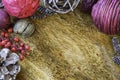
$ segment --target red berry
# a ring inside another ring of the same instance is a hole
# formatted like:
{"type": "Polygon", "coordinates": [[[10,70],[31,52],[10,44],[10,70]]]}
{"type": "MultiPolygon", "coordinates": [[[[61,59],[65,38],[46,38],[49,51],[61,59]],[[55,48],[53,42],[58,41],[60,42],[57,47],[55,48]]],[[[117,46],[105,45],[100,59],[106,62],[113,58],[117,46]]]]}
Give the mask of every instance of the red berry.
{"type": "Polygon", "coordinates": [[[7,45],[7,44],[3,47],[7,48],[11,47],[7,45]]]}
{"type": "Polygon", "coordinates": [[[9,33],[12,33],[13,31],[12,27],[11,29],[10,27],[8,30],[9,33]]]}
{"type": "Polygon", "coordinates": [[[23,47],[19,47],[19,50],[22,51],[23,49],[23,47]]]}
{"type": "Polygon", "coordinates": [[[1,45],[5,45],[6,43],[7,42],[3,40],[1,43],[1,45]]]}
{"type": "Polygon", "coordinates": [[[1,34],[1,36],[5,36],[5,32],[2,31],[1,34]]]}
{"type": "Polygon", "coordinates": [[[7,42],[7,44],[10,48],[11,45],[11,42],[7,42]]]}
{"type": "Polygon", "coordinates": [[[25,50],[21,50],[21,54],[23,55],[27,55],[26,54],[25,50]]]}
{"type": "Polygon", "coordinates": [[[20,45],[21,46],[23,47],[24,45],[25,44],[21,42],[20,45]]]}
{"type": "Polygon", "coordinates": [[[5,39],[4,41],[9,42],[10,40],[9,39],[5,39]]]}
{"type": "Polygon", "coordinates": [[[11,47],[15,47],[16,49],[17,45],[13,44],[12,44],[11,47]]]}
{"type": "Polygon", "coordinates": [[[16,52],[17,51],[16,47],[12,47],[11,50],[11,51],[16,52]]]}
{"type": "Polygon", "coordinates": [[[11,42],[7,42],[4,46],[6,48],[10,48],[11,44],[11,42]]]}
{"type": "Polygon", "coordinates": [[[2,43],[0,41],[0,46],[2,46],[2,43]]]}
{"type": "Polygon", "coordinates": [[[14,40],[15,42],[19,42],[19,38],[15,37],[14,40]]]}
{"type": "Polygon", "coordinates": [[[22,55],[20,55],[20,60],[24,60],[24,56],[22,55]]]}
{"type": "Polygon", "coordinates": [[[30,46],[26,45],[25,46],[25,50],[29,50],[28,51],[30,50],[30,46]]]}
{"type": "Polygon", "coordinates": [[[2,39],[0,36],[0,41],[1,43],[2,39]]]}
{"type": "Polygon", "coordinates": [[[13,41],[13,38],[9,38],[10,41],[13,41]]]}
{"type": "Polygon", "coordinates": [[[8,33],[5,33],[5,36],[6,38],[10,36],[9,35],[8,33]]]}

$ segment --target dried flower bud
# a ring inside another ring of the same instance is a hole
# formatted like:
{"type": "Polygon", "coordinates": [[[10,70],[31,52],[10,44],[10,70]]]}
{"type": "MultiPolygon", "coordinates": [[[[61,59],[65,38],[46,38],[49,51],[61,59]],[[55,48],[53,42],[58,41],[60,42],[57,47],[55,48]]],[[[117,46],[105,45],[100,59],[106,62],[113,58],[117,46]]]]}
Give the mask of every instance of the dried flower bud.
{"type": "Polygon", "coordinates": [[[32,35],[32,34],[35,30],[35,25],[29,21],[28,20],[22,19],[23,20],[19,20],[15,25],[13,31],[16,33],[22,34],[23,37],[28,37],[32,35]]]}

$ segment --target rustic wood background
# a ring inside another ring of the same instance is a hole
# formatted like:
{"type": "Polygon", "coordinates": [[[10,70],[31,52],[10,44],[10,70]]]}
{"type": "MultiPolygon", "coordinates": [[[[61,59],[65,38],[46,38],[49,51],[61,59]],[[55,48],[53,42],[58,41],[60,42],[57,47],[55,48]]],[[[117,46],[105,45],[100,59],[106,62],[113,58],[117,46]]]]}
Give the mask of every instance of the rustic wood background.
{"type": "Polygon", "coordinates": [[[113,50],[111,40],[112,36],[109,36],[102,33],[98,31],[95,27],[89,14],[82,13],[78,8],[75,12],[70,12],[72,13],[62,15],[56,14],[40,20],[33,20],[33,21],[36,25],[36,30],[34,34],[30,38],[22,39],[24,41],[30,45],[31,47],[31,51],[24,61],[20,62],[20,63],[22,67],[20,74],[17,76],[17,80],[120,80],[120,67],[114,64],[111,58],[115,54],[113,50]]]}

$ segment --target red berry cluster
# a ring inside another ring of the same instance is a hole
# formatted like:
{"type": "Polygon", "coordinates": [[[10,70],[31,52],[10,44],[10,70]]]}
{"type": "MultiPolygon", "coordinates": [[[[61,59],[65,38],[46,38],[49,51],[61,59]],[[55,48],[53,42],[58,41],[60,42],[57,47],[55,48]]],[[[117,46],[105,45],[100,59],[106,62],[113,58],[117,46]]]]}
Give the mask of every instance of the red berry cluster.
{"type": "Polygon", "coordinates": [[[29,46],[24,43],[17,37],[11,37],[10,34],[14,31],[12,30],[14,29],[10,28],[6,30],[2,30],[1,32],[0,39],[0,47],[3,48],[8,48],[13,52],[19,53],[20,59],[23,60],[27,52],[30,51],[30,46],[29,46]]]}

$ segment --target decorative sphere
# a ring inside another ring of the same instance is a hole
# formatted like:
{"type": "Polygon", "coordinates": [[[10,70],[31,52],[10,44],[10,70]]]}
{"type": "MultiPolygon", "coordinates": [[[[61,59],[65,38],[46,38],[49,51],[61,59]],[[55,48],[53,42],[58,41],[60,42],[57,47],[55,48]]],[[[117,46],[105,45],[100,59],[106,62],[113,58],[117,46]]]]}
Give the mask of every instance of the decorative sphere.
{"type": "Polygon", "coordinates": [[[22,20],[18,20],[14,26],[13,31],[15,32],[13,33],[23,34],[21,35],[25,38],[30,36],[34,33],[35,29],[35,25],[30,21],[26,19],[20,19],[22,20]]]}
{"type": "Polygon", "coordinates": [[[7,12],[12,16],[18,17],[19,18],[23,18],[28,17],[34,14],[39,4],[39,0],[2,0],[2,1],[7,12]]]}
{"type": "Polygon", "coordinates": [[[116,34],[120,34],[120,0],[98,0],[98,2],[93,6],[92,11],[92,15],[93,21],[98,29],[102,32],[104,32],[104,33],[113,35],[116,34]]]}
{"type": "Polygon", "coordinates": [[[10,17],[6,11],[2,9],[0,9],[0,29],[7,28],[11,21],[10,22],[10,17]]]}
{"type": "Polygon", "coordinates": [[[82,5],[81,3],[82,7],[82,10],[85,12],[91,12],[92,8],[95,3],[97,3],[98,0],[82,0],[82,5]]]}

